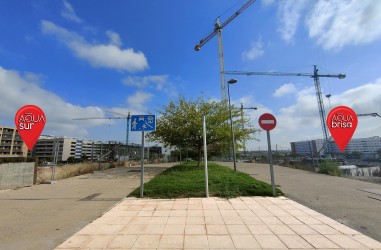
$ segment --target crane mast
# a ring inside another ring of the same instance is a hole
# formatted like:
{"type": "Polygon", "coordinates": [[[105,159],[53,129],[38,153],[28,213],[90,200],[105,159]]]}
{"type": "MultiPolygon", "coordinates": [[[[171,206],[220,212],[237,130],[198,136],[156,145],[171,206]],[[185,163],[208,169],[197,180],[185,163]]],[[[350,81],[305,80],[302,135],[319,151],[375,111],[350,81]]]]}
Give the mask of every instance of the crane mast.
{"type": "Polygon", "coordinates": [[[218,17],[216,20],[214,30],[208,35],[202,39],[200,41],[195,47],[194,49],[198,52],[205,43],[206,43],[216,35],[218,35],[218,44],[219,54],[220,74],[221,90],[222,100],[226,100],[226,85],[224,67],[224,55],[223,51],[222,34],[222,29],[233,20],[253,3],[256,0],[249,0],[239,9],[225,21],[224,21],[221,25],[218,17]]]}
{"type": "MultiPolygon", "coordinates": [[[[324,141],[327,143],[329,141],[326,122],[326,118],[324,104],[321,91],[320,82],[319,77],[327,77],[343,79],[347,76],[344,74],[319,74],[318,71],[317,65],[314,65],[314,70],[313,74],[309,73],[298,73],[276,72],[264,72],[242,71],[225,71],[225,74],[230,75],[245,75],[250,76],[254,75],[277,76],[297,76],[310,77],[314,79],[315,91],[318,105],[319,113],[322,129],[324,141]]],[[[330,148],[329,146],[325,148],[325,153],[330,153],[330,148]]]]}

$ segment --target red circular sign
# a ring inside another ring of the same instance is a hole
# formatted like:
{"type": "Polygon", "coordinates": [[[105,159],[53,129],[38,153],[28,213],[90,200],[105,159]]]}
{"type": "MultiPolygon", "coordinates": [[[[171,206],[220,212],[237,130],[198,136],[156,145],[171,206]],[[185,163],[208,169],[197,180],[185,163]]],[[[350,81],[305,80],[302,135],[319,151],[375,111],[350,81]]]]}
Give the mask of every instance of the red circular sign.
{"type": "Polygon", "coordinates": [[[271,130],[275,128],[277,121],[276,123],[276,119],[272,114],[266,113],[260,116],[258,121],[261,128],[265,130],[271,130]]]}

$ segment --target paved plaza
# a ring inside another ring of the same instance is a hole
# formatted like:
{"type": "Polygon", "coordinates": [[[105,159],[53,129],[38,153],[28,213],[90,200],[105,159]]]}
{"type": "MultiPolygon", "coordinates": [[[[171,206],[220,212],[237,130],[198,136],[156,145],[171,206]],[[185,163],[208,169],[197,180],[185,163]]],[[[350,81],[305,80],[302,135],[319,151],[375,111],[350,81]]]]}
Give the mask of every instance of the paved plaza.
{"type": "Polygon", "coordinates": [[[188,198],[168,200],[126,198],[102,216],[79,231],[56,248],[57,250],[72,249],[326,249],[381,249],[381,243],[328,217],[321,214],[285,197],[276,198],[268,197],[242,197],[231,199],[213,198],[188,198]]]}

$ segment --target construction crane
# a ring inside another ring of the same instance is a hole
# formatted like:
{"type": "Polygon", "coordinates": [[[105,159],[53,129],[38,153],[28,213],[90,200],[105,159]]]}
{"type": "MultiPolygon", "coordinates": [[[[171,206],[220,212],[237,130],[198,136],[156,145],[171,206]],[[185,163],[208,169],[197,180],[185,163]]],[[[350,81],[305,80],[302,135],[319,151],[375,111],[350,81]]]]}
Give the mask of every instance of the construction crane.
{"type": "Polygon", "coordinates": [[[367,113],[363,114],[357,114],[357,116],[370,116],[377,117],[375,116],[381,117],[381,115],[380,115],[377,113],[367,113]]]}
{"type": "Polygon", "coordinates": [[[130,117],[130,112],[128,112],[128,115],[126,115],[119,113],[107,110],[105,111],[111,113],[119,115],[122,117],[109,117],[103,118],[95,117],[79,118],[75,118],[71,120],[85,120],[102,119],[125,119],[127,120],[126,131],[126,141],[125,152],[125,156],[124,160],[129,160],[128,150],[129,136],[129,130],[131,115],[130,117]]]}
{"type": "MultiPolygon", "coordinates": [[[[297,76],[310,77],[314,79],[315,90],[318,104],[319,112],[324,139],[327,143],[329,141],[326,122],[326,118],[324,105],[321,90],[319,77],[326,77],[343,79],[347,76],[344,74],[319,74],[318,72],[317,65],[314,65],[314,73],[297,73],[275,72],[256,72],[234,71],[225,71],[225,74],[230,75],[245,75],[249,76],[254,75],[279,76],[297,76]]],[[[329,147],[326,148],[326,153],[330,153],[329,147]]]]}
{"type": "Polygon", "coordinates": [[[198,52],[205,43],[206,43],[216,35],[218,34],[218,43],[219,53],[220,75],[221,87],[222,101],[226,100],[226,85],[224,71],[224,57],[223,52],[222,33],[222,29],[240,14],[252,4],[255,0],[249,0],[239,9],[231,16],[224,22],[221,25],[218,17],[215,22],[215,26],[212,32],[208,35],[202,39],[200,41],[195,47],[194,49],[198,52]]]}

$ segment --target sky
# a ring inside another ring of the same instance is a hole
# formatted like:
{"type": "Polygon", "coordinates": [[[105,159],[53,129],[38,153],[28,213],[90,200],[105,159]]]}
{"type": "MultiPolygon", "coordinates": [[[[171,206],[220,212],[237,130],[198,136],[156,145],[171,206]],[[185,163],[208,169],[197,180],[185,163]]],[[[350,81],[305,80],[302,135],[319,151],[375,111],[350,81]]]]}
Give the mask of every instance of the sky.
{"type": "MultiPolygon", "coordinates": [[[[197,43],[213,31],[215,19],[219,16],[221,24],[243,5],[246,1],[196,0],[188,1],[166,0],[113,0],[76,1],[72,0],[26,0],[10,1],[0,0],[0,125],[14,127],[14,117],[18,109],[27,104],[37,105],[44,111],[47,119],[43,134],[73,137],[84,139],[125,141],[126,131],[126,119],[110,119],[72,120],[76,118],[96,117],[100,118],[121,117],[113,112],[126,115],[155,114],[165,105],[181,96],[191,100],[201,96],[215,100],[221,100],[221,94],[217,37],[212,38],[197,52],[193,49],[197,43]]],[[[328,1],[286,0],[282,1],[258,0],[222,29],[225,71],[255,71],[262,72],[313,73],[313,65],[317,65],[320,74],[346,74],[346,79],[320,78],[321,87],[326,113],[332,108],[343,105],[351,108],[357,113],[381,113],[381,0],[346,0],[328,1]]],[[[258,128],[258,117],[264,113],[271,113],[277,118],[277,127],[271,131],[272,148],[289,149],[292,141],[319,139],[323,137],[313,79],[308,77],[226,75],[226,81],[234,77],[238,82],[230,87],[231,101],[237,107],[257,107],[257,110],[245,110],[245,116],[249,118],[253,127],[258,128]]],[[[360,117],[354,138],[381,136],[381,117],[360,117]]],[[[250,140],[246,145],[248,150],[267,149],[266,132],[255,135],[260,141],[250,140]]],[[[140,133],[130,131],[130,142],[140,143],[140,133]]]]}

